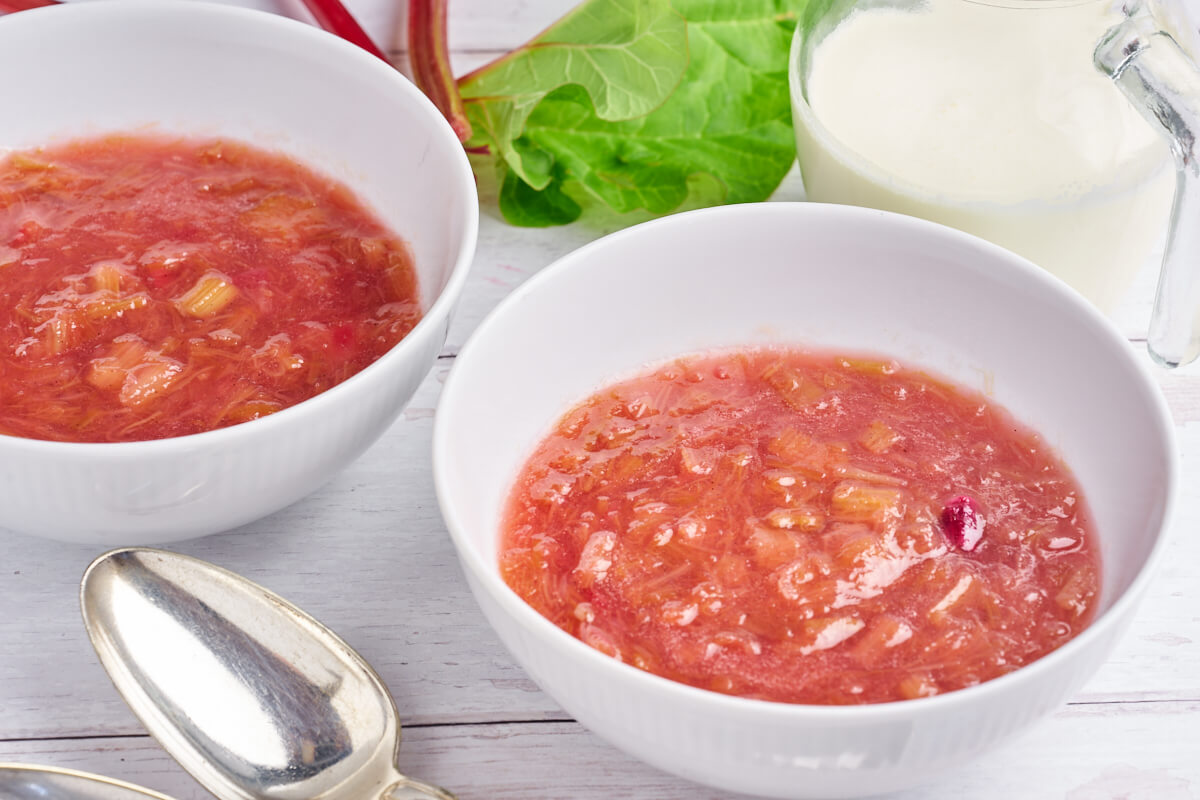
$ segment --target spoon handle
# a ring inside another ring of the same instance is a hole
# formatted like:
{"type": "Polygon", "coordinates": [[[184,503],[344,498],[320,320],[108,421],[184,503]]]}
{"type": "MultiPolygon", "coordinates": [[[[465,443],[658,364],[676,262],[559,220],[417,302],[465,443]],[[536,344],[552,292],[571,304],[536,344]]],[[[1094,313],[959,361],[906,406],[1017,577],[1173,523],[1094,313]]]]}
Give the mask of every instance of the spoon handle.
{"type": "Polygon", "coordinates": [[[456,796],[444,789],[409,778],[402,776],[399,780],[387,788],[381,796],[381,800],[457,800],[456,796]]]}

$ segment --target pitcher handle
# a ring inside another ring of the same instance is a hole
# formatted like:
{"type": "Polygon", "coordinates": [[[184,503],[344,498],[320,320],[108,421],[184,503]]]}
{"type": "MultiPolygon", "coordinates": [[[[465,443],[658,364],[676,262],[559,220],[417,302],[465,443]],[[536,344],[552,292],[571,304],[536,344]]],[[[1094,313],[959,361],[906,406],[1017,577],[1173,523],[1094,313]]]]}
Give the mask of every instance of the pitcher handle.
{"type": "Polygon", "coordinates": [[[1148,337],[1148,351],[1157,363],[1171,368],[1190,363],[1200,356],[1200,162],[1200,143],[1200,70],[1171,36],[1160,29],[1148,13],[1137,7],[1119,24],[1110,30],[1095,50],[1095,65],[1109,76],[1145,117],[1168,137],[1177,166],[1177,188],[1148,337]]]}

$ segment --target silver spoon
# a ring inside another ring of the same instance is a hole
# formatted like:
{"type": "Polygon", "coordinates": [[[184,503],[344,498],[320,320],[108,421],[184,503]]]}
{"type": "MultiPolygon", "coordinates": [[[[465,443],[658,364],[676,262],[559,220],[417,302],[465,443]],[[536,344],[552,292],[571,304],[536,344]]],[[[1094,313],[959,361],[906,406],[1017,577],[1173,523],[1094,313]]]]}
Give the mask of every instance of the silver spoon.
{"type": "Polygon", "coordinates": [[[147,789],[93,774],[62,768],[5,763],[0,763],[0,797],[4,800],[172,800],[166,796],[147,789]]]}
{"type": "Polygon", "coordinates": [[[216,797],[229,800],[455,800],[449,792],[405,777],[395,767],[401,729],[393,700],[379,677],[355,651],[316,620],[255,583],[204,561],[161,550],[128,547],[96,558],[84,574],[80,595],[85,626],[102,663],[123,698],[164,749],[216,797]]]}

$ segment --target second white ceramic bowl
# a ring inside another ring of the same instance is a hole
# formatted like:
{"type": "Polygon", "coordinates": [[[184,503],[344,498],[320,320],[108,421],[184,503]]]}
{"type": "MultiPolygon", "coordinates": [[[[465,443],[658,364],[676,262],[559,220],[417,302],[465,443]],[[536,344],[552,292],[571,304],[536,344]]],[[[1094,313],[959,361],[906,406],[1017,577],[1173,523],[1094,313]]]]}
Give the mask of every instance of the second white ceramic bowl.
{"type": "Polygon", "coordinates": [[[198,137],[231,137],[291,156],[349,186],[382,221],[408,242],[414,254],[425,317],[404,340],[366,370],[317,397],[265,418],[208,433],[147,442],[79,445],[0,436],[0,528],[93,544],[163,543],[232,528],[277,510],[314,490],[361,453],[394,419],[428,371],[441,348],[475,248],[479,211],[473,177],[461,145],[435,107],[402,75],[366,52],[316,28],[266,13],[199,3],[108,0],[33,10],[0,18],[0,68],[17,79],[0,82],[0,107],[15,111],[0,118],[0,148],[25,148],[111,132],[139,132],[198,137]]]}
{"type": "Polygon", "coordinates": [[[760,204],[696,211],[644,224],[599,240],[563,258],[519,288],[483,323],[460,354],[443,392],[434,432],[434,467],[438,499],[473,593],[503,642],[541,687],[584,724],[622,750],[668,771],[721,789],[782,798],[846,797],[894,790],[928,780],[988,750],[1059,705],[1101,665],[1146,586],[1176,494],[1177,469],[1171,422],[1163,400],[1128,341],[1076,293],[1027,261],[972,236],[913,218],[858,208],[812,204],[760,204]],[[1074,471],[1094,512],[1104,567],[1100,612],[1092,626],[1059,650],[1000,679],[943,696],[896,703],[847,707],[788,705],[727,696],[672,682],[603,656],[542,618],[503,583],[497,565],[497,540],[505,499],[524,460],[561,414],[600,387],[675,355],[715,348],[783,344],[886,354],[985,393],[1043,435],[1074,471]]]}

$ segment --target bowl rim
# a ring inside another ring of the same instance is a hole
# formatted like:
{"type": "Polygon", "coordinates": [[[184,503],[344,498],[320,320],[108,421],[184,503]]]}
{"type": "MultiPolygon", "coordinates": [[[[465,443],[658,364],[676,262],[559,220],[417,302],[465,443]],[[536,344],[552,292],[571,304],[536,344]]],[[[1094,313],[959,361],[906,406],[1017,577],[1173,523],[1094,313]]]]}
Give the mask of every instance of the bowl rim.
{"type": "MultiPolygon", "coordinates": [[[[464,288],[477,248],[479,221],[478,190],[469,160],[450,124],[429,98],[396,68],[346,40],[307,23],[267,11],[200,0],[168,4],[157,0],[106,0],[102,2],[61,3],[0,16],[0,26],[19,24],[46,24],[38,20],[66,18],[76,25],[84,25],[92,17],[132,18],[143,22],[155,16],[172,25],[183,25],[193,18],[229,27],[259,25],[265,36],[287,39],[302,52],[323,47],[327,57],[341,60],[349,68],[390,84],[423,111],[417,121],[452,146],[451,150],[452,172],[445,177],[456,186],[457,206],[463,220],[462,234],[454,244],[458,253],[442,288],[413,328],[377,359],[342,382],[311,397],[266,416],[225,427],[180,436],[119,442],[80,442],[38,439],[0,433],[0,449],[22,454],[97,459],[128,459],[170,454],[181,448],[219,448],[248,435],[270,435],[275,428],[302,424],[305,418],[323,415],[327,407],[351,392],[370,389],[369,382],[395,362],[402,363],[426,330],[448,324],[449,316],[464,288]]],[[[358,190],[347,181],[337,180],[358,199],[358,190]]],[[[332,179],[323,170],[301,163],[324,177],[332,179]]],[[[395,235],[407,243],[405,232],[394,231],[395,235]]],[[[361,203],[368,212],[375,214],[375,207],[361,203]]]]}
{"type": "Polygon", "coordinates": [[[484,319],[459,351],[442,390],[434,422],[432,456],[435,492],[447,528],[464,570],[486,591],[499,610],[553,650],[607,672],[615,681],[717,713],[756,715],[779,721],[811,721],[844,724],[869,724],[927,714],[1003,694],[1031,682],[1118,629],[1144,592],[1164,551],[1175,514],[1178,491],[1180,458],[1170,411],[1149,370],[1148,360],[1136,358],[1127,338],[1101,312],[1060,279],[1013,252],[975,236],[935,222],[891,212],[854,206],[808,202],[764,202],[698,209],[655,219],[603,236],[553,261],[504,298],[484,319]],[[469,539],[452,499],[448,451],[462,373],[469,369],[476,349],[509,314],[515,313],[525,299],[553,281],[567,280],[576,264],[603,259],[602,252],[611,245],[633,237],[666,235],[671,228],[718,216],[734,218],[761,214],[843,217],[863,226],[906,228],[973,248],[993,265],[1016,272],[1081,313],[1113,356],[1136,376],[1136,390],[1147,398],[1149,415],[1162,443],[1166,472],[1161,519],[1151,551],[1125,590],[1079,634],[1052,652],[1009,673],[975,685],[929,697],[869,704],[827,705],[789,703],[736,696],[699,688],[650,673],[600,653],[543,617],[504,582],[496,565],[488,565],[469,539]]]}

